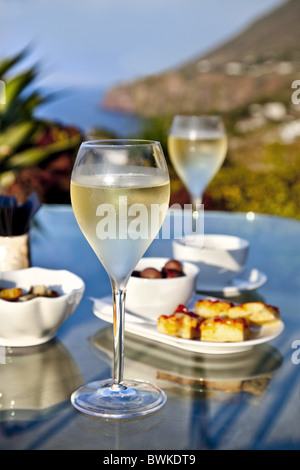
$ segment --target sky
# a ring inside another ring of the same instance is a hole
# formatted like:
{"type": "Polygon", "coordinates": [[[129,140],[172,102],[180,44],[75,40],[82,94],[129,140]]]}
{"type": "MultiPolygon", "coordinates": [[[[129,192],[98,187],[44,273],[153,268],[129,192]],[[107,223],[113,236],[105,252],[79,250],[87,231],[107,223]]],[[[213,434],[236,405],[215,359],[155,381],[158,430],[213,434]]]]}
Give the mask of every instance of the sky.
{"type": "Polygon", "coordinates": [[[28,63],[39,61],[42,68],[41,81],[46,85],[64,86],[97,87],[102,88],[167,70],[208,51],[240,31],[253,20],[281,4],[284,0],[0,0],[0,59],[20,51],[25,45],[31,45],[32,51],[28,59],[28,63]]]}

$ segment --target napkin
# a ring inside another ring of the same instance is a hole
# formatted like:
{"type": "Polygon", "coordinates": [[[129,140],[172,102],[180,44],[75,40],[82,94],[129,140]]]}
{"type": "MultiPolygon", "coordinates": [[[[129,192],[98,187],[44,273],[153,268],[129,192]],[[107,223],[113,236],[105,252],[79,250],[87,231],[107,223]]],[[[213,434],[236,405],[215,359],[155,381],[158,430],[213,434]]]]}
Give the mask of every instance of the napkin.
{"type": "Polygon", "coordinates": [[[30,228],[31,221],[34,215],[38,210],[40,208],[41,204],[36,193],[34,191],[23,204],[18,204],[16,197],[3,195],[0,196],[0,236],[6,237],[11,236],[16,236],[24,234],[28,232],[30,228]]]}

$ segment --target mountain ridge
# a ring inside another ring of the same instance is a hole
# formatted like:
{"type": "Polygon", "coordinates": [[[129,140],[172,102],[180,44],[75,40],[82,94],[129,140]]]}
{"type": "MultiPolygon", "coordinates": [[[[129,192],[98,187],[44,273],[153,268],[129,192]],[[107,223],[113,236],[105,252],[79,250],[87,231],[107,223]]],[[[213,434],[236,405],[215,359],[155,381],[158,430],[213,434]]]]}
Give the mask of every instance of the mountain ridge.
{"type": "Polygon", "coordinates": [[[299,78],[296,71],[300,69],[300,29],[298,25],[300,18],[300,1],[290,0],[251,24],[240,33],[216,48],[191,60],[175,68],[156,75],[145,77],[129,83],[124,83],[111,88],[104,96],[101,106],[106,109],[136,114],[143,116],[170,115],[178,113],[221,112],[226,113],[251,103],[277,99],[284,100],[289,99],[292,80],[299,78]]]}

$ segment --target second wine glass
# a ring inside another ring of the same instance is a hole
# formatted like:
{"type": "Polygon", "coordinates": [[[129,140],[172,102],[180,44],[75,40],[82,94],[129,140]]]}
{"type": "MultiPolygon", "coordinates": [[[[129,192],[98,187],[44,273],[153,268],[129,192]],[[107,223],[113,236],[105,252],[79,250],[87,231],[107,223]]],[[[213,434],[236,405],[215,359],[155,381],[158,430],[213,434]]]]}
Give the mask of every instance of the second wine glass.
{"type": "Polygon", "coordinates": [[[168,138],[168,150],[170,158],[175,170],[189,193],[195,215],[202,202],[203,194],[205,189],[217,172],[223,163],[227,152],[227,134],[222,120],[220,116],[212,116],[208,115],[198,116],[192,116],[176,115],[173,120],[168,138]]]}

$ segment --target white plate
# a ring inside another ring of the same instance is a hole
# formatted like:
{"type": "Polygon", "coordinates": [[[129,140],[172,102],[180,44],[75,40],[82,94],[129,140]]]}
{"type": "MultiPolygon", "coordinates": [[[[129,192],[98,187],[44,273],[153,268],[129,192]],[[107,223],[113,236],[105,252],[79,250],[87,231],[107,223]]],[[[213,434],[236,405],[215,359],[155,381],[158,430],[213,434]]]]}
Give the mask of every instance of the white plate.
{"type": "Polygon", "coordinates": [[[222,293],[222,295],[227,297],[239,295],[242,292],[256,289],[260,287],[265,284],[267,280],[267,276],[263,273],[257,269],[245,269],[241,274],[234,279],[227,285],[206,285],[198,283],[197,286],[197,291],[202,292],[207,292],[222,293]]]}
{"type": "MultiPolygon", "coordinates": [[[[149,321],[145,319],[126,312],[125,319],[125,331],[129,332],[133,334],[181,349],[198,353],[219,354],[231,354],[249,350],[260,344],[269,342],[281,334],[285,326],[282,321],[275,322],[269,325],[265,325],[258,329],[257,333],[255,338],[242,342],[228,343],[205,342],[194,340],[189,340],[170,336],[157,332],[156,326],[157,322],[149,321]]],[[[99,318],[107,322],[112,323],[113,319],[112,310],[112,300],[109,296],[101,299],[93,299],[93,312],[99,318]]]]}

